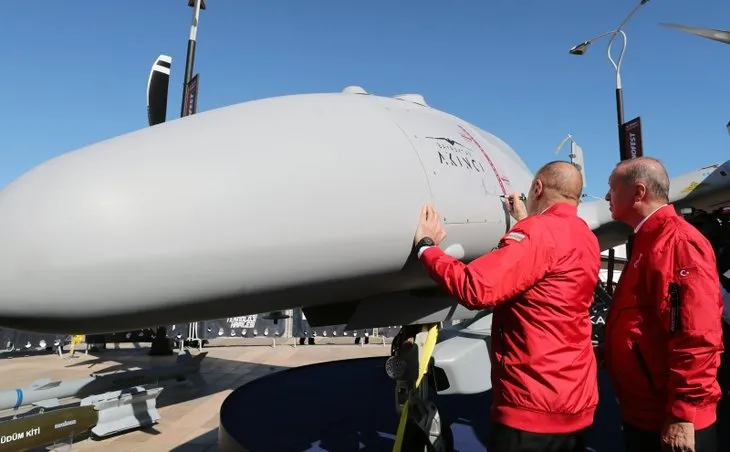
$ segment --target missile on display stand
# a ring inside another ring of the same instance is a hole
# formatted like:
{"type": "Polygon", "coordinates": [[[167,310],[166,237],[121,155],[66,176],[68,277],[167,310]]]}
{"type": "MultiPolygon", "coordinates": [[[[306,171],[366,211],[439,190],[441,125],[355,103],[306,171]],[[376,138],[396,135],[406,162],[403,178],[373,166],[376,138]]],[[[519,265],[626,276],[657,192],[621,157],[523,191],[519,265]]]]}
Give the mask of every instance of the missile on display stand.
{"type": "Polygon", "coordinates": [[[175,363],[169,365],[159,366],[104,375],[94,375],[84,378],[69,380],[60,380],[52,381],[48,379],[39,380],[33,383],[28,387],[0,391],[0,410],[9,409],[17,409],[22,406],[33,405],[47,409],[59,407],[59,399],[74,397],[81,398],[147,384],[155,384],[161,381],[186,379],[196,383],[204,383],[199,373],[201,362],[208,353],[204,352],[193,357],[188,350],[184,354],[179,355],[175,363]]]}

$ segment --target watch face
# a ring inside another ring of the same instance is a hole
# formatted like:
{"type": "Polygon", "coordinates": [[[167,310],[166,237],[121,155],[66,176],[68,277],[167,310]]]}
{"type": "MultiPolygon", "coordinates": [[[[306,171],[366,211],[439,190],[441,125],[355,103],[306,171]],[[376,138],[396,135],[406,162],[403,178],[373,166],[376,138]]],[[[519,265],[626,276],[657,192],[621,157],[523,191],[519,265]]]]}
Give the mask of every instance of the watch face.
{"type": "Polygon", "coordinates": [[[431,238],[427,237],[423,237],[419,242],[419,246],[433,246],[435,245],[434,241],[431,238]]]}

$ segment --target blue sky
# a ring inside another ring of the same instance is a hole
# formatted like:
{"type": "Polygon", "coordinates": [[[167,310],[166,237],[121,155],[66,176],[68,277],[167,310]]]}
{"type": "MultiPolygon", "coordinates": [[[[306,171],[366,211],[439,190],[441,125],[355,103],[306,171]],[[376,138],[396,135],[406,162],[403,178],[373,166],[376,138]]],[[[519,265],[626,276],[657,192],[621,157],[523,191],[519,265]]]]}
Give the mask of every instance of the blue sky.
{"type": "MultiPolygon", "coordinates": [[[[608,174],[618,158],[613,69],[606,58],[606,40],[596,43],[584,57],[569,56],[570,46],[616,27],[637,2],[626,0],[495,1],[373,0],[366,2],[323,0],[272,1],[208,0],[208,10],[202,11],[195,70],[201,73],[199,111],[259,98],[295,93],[338,91],[348,85],[361,85],[374,94],[422,93],[432,106],[456,115],[502,138],[519,152],[533,170],[554,157],[554,148],[569,131],[585,151],[589,194],[603,196],[608,174]]],[[[12,2],[4,9],[3,52],[0,116],[4,122],[0,136],[0,187],[42,161],[59,154],[146,126],[145,90],[150,66],[161,52],[173,56],[168,120],[178,117],[186,47],[192,11],[185,0],[149,0],[139,3],[80,0],[72,2],[12,2]]],[[[623,66],[626,119],[642,116],[645,154],[661,158],[672,176],[729,158],[730,139],[724,125],[730,120],[730,94],[727,77],[730,72],[730,46],[659,27],[659,21],[730,29],[730,1],[708,0],[698,3],[676,0],[651,0],[626,27],[629,43],[623,66]]]]}

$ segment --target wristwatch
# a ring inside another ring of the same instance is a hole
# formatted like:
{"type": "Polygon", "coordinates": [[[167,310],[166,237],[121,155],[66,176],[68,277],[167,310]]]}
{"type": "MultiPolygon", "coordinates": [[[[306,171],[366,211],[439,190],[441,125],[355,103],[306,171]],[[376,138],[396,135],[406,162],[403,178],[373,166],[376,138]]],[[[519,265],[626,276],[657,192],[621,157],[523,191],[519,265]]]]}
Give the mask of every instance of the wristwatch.
{"type": "Polygon", "coordinates": [[[420,258],[424,250],[428,248],[436,245],[434,241],[429,237],[423,237],[422,239],[418,241],[415,247],[416,251],[417,249],[417,254],[418,258],[420,258]]]}

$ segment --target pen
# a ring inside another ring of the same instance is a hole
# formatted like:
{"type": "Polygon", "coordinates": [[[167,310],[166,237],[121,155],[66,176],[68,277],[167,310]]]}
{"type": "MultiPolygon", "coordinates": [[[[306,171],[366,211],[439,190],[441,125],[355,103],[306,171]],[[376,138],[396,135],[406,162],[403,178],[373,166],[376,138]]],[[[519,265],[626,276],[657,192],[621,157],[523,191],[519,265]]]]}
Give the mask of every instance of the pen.
{"type": "MultiPolygon", "coordinates": [[[[523,193],[519,195],[519,199],[524,202],[526,201],[526,195],[523,193]]],[[[506,195],[499,195],[500,198],[506,199],[509,197],[506,195]]]]}

